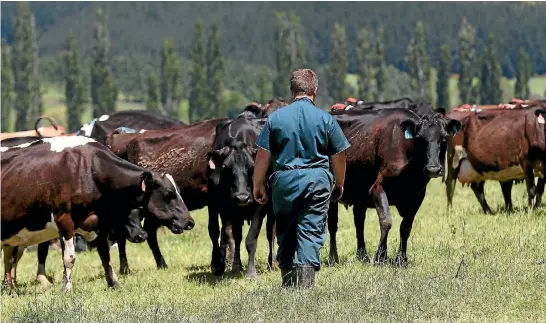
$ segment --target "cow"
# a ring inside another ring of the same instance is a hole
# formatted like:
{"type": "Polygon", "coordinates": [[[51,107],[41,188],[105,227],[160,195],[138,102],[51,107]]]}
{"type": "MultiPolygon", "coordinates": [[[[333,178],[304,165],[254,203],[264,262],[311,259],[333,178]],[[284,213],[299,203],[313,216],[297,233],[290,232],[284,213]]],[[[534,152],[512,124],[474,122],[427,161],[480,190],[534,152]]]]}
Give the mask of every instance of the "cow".
{"type": "Polygon", "coordinates": [[[268,101],[268,102],[262,109],[264,113],[263,117],[267,117],[272,114],[276,110],[285,106],[288,105],[288,104],[285,99],[284,99],[280,97],[276,97],[268,101]]]}
{"type": "MultiPolygon", "coordinates": [[[[520,109],[529,109],[528,105],[507,106],[501,103],[496,109],[479,106],[470,109],[452,109],[448,115],[451,118],[459,120],[463,126],[456,136],[448,140],[447,161],[447,167],[446,190],[448,209],[451,208],[454,191],[457,178],[464,184],[469,184],[477,198],[485,214],[493,214],[485,198],[484,185],[484,180],[499,180],[505,203],[505,209],[512,209],[511,189],[514,181],[524,180],[523,172],[513,172],[508,177],[505,172],[499,173],[493,172],[483,176],[473,173],[474,169],[468,159],[467,153],[464,142],[472,142],[475,148],[480,141],[481,150],[489,150],[490,157],[498,159],[497,164],[500,168],[501,161],[510,154],[504,148],[497,152],[493,147],[505,146],[505,140],[518,141],[523,139],[529,129],[525,130],[523,124],[506,121],[510,118],[524,118],[527,113],[520,109]],[[469,121],[473,121],[474,134],[478,133],[477,128],[489,129],[483,133],[494,131],[496,136],[482,136],[471,138],[467,132],[469,121]],[[503,129],[504,133],[497,133],[501,131],[496,129],[503,129]]],[[[538,191],[543,190],[543,181],[539,178],[538,191]]],[[[541,193],[536,196],[536,202],[540,205],[541,193]]]]}
{"type": "MultiPolygon", "coordinates": [[[[231,119],[223,118],[198,122],[190,125],[161,130],[150,130],[143,133],[122,133],[111,135],[105,142],[118,154],[130,162],[145,168],[159,172],[168,172],[172,175],[181,195],[189,210],[196,210],[209,205],[208,194],[209,177],[207,171],[207,162],[206,157],[212,147],[217,124],[226,123],[231,119]]],[[[148,234],[147,241],[154,256],[158,269],[167,268],[167,265],[161,253],[157,240],[157,230],[160,224],[155,221],[146,219],[144,223],[144,228],[148,234]]],[[[125,247],[118,242],[120,253],[120,273],[125,274],[129,272],[129,266],[125,254],[125,247]]]]}
{"type": "Polygon", "coordinates": [[[273,234],[274,218],[270,205],[261,205],[255,202],[252,195],[252,178],[256,153],[255,143],[258,135],[267,120],[250,117],[243,113],[231,122],[217,125],[213,148],[207,155],[209,175],[209,198],[211,202],[208,207],[209,217],[209,233],[213,246],[211,265],[211,270],[214,275],[223,275],[226,265],[226,249],[229,243],[231,253],[228,260],[232,265],[232,273],[238,273],[242,268],[240,256],[240,246],[242,239],[242,228],[245,220],[249,221],[250,227],[246,239],[246,248],[249,256],[246,277],[254,279],[257,275],[254,262],[257,245],[257,241],[265,215],[267,214],[267,235],[269,242],[269,250],[268,265],[272,270],[275,257],[274,252],[274,238],[273,234]],[[220,235],[218,220],[219,213],[222,225],[220,246],[218,243],[220,235]]]}
{"type": "Polygon", "coordinates": [[[60,135],[65,134],[65,129],[53,118],[45,116],[41,116],[35,123],[34,130],[23,131],[8,133],[0,133],[0,141],[2,141],[10,138],[27,137],[35,137],[38,139],[42,137],[52,137],[60,135]],[[52,124],[47,127],[38,127],[39,122],[44,119],[48,120],[52,124]]]}
{"type": "Polygon", "coordinates": [[[166,226],[175,234],[193,228],[194,223],[180,195],[171,175],[148,171],[117,157],[104,146],[92,139],[79,136],[47,138],[10,148],[2,147],[1,163],[2,169],[1,241],[5,256],[5,272],[8,285],[12,291],[15,286],[11,274],[16,265],[19,249],[35,244],[45,242],[60,236],[62,243],[64,270],[64,290],[71,290],[71,271],[75,260],[74,239],[75,231],[91,238],[96,237],[98,251],[103,265],[108,286],[114,288],[119,285],[111,265],[107,237],[112,227],[118,235],[135,242],[142,242],[147,236],[140,225],[141,217],[150,218],[166,226]],[[141,207],[141,212],[131,212],[141,207]]]}
{"type": "Polygon", "coordinates": [[[77,134],[92,138],[101,143],[104,144],[106,139],[115,129],[123,126],[134,129],[138,131],[142,129],[150,130],[165,129],[183,125],[183,122],[171,117],[148,111],[142,110],[128,110],[124,111],[118,111],[108,115],[103,115],[82,126],[77,134]]]}
{"type": "MultiPolygon", "coordinates": [[[[361,109],[332,112],[352,146],[346,152],[347,166],[342,203],[354,206],[353,211],[357,237],[357,258],[363,261],[369,261],[365,246],[363,230],[367,208],[375,208],[379,216],[381,235],[379,245],[374,258],[376,264],[384,263],[387,257],[387,237],[392,224],[389,206],[396,206],[403,219],[400,228],[401,243],[395,264],[399,266],[407,266],[407,243],[415,216],[425,196],[427,185],[431,178],[440,177],[445,170],[442,158],[445,154],[447,136],[453,135],[461,125],[459,121],[443,118],[433,111],[420,116],[409,109],[397,108],[372,111],[361,109]]],[[[338,202],[330,205],[328,220],[328,229],[330,233],[330,248],[329,261],[331,265],[338,263],[337,242],[338,202]]]]}

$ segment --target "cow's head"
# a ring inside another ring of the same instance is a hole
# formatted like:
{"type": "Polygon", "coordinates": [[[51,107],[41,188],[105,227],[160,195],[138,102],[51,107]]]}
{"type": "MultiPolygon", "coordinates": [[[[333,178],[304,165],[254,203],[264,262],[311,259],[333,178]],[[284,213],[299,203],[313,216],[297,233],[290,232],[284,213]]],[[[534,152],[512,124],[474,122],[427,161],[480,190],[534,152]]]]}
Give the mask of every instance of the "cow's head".
{"type": "Polygon", "coordinates": [[[180,233],[186,230],[191,230],[195,223],[186,206],[171,175],[167,174],[160,174],[146,171],[141,174],[141,189],[144,193],[142,206],[146,217],[151,216],[161,224],[169,228],[174,233],[180,233]]]}
{"type": "Polygon", "coordinates": [[[213,184],[217,186],[220,190],[227,191],[229,199],[236,205],[247,205],[253,202],[252,195],[252,180],[254,164],[254,160],[257,150],[241,141],[233,140],[220,149],[211,151],[207,155],[208,162],[211,172],[210,179],[213,184]]]}
{"type": "Polygon", "coordinates": [[[424,161],[424,172],[431,178],[443,176],[445,167],[445,157],[447,146],[447,140],[449,136],[454,136],[461,127],[461,123],[457,120],[446,118],[441,118],[439,114],[428,114],[423,116],[416,121],[412,119],[405,120],[401,123],[401,127],[404,133],[406,139],[414,139],[416,147],[414,157],[424,161]]]}

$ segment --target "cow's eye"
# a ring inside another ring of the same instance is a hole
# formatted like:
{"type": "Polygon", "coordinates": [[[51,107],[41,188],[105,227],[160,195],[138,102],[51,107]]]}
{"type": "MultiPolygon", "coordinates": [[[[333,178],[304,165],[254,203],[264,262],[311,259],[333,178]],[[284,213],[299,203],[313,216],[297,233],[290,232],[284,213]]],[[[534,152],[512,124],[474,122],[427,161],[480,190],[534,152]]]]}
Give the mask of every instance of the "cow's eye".
{"type": "Polygon", "coordinates": [[[170,200],[175,198],[175,193],[172,191],[168,190],[165,194],[165,198],[166,200],[170,200]]]}

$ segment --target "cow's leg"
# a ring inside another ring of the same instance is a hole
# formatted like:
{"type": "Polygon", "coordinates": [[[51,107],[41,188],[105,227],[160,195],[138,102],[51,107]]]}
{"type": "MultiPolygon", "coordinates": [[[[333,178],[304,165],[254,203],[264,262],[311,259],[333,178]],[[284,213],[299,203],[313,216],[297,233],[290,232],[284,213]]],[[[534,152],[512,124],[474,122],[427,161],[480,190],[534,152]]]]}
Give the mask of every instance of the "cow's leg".
{"type": "Polygon", "coordinates": [[[72,289],[71,276],[72,269],[76,259],[75,244],[75,225],[73,221],[72,217],[70,213],[65,213],[55,220],[59,229],[59,233],[63,260],[64,270],[64,274],[63,291],[69,291],[72,289]]]}
{"type": "Polygon", "coordinates": [[[248,266],[246,276],[248,278],[256,278],[257,274],[255,266],[255,255],[257,247],[257,242],[258,238],[261,228],[264,216],[263,207],[259,206],[255,210],[251,222],[249,230],[247,234],[245,242],[248,255],[248,266]]]}
{"type": "Polygon", "coordinates": [[[17,248],[14,255],[14,264],[12,268],[12,276],[13,282],[16,287],[17,283],[17,267],[18,263],[22,256],[26,247],[19,247],[17,248]]]}
{"type": "Polygon", "coordinates": [[[148,235],[147,242],[153,254],[158,269],[164,269],[168,268],[168,267],[159,247],[157,235],[158,229],[158,225],[152,221],[145,219],[144,224],[144,228],[148,235]]]}
{"type": "Polygon", "coordinates": [[[457,177],[457,169],[452,168],[452,166],[448,164],[447,177],[445,182],[446,186],[446,190],[447,204],[448,209],[452,209],[452,203],[456,185],[457,177]]]}
{"type": "Polygon", "coordinates": [[[512,204],[511,193],[512,188],[513,184],[513,181],[509,180],[511,181],[501,182],[500,183],[501,187],[503,196],[504,197],[505,207],[506,210],[512,210],[513,206],[512,204]]]}
{"type": "Polygon", "coordinates": [[[223,250],[227,249],[226,256],[226,266],[231,267],[233,264],[234,259],[235,243],[233,233],[233,224],[230,220],[226,220],[225,223],[222,220],[222,233],[221,242],[223,250]]]}
{"type": "Polygon", "coordinates": [[[540,207],[541,203],[542,195],[543,195],[546,181],[546,178],[539,178],[537,182],[535,200],[535,207],[540,207]]]}
{"type": "Polygon", "coordinates": [[[532,166],[528,162],[524,162],[523,164],[522,162],[522,167],[524,170],[524,177],[527,189],[528,197],[528,203],[529,207],[533,208],[533,202],[535,198],[536,192],[536,188],[534,180],[534,170],[532,166]]]}
{"type": "Polygon", "coordinates": [[[269,246],[268,265],[270,271],[278,269],[278,263],[275,250],[276,227],[275,216],[271,207],[267,206],[267,210],[266,213],[267,217],[266,224],[266,232],[269,246]]]}
{"type": "Polygon", "coordinates": [[[234,247],[232,267],[232,273],[235,274],[239,273],[242,269],[242,263],[240,253],[240,247],[242,239],[242,228],[244,224],[244,221],[236,221],[232,226],[232,231],[234,243],[234,247]]]}
{"type": "Polygon", "coordinates": [[[355,204],[353,208],[354,222],[356,231],[357,247],[357,259],[364,262],[368,262],[371,260],[367,254],[365,245],[364,234],[364,228],[366,213],[366,207],[359,204],[355,204]]]}
{"type": "Polygon", "coordinates": [[[46,261],[48,255],[49,247],[51,241],[45,241],[47,242],[40,243],[38,246],[37,254],[38,260],[38,264],[36,281],[43,287],[47,287],[51,285],[51,283],[48,279],[46,275],[45,265],[46,261]]]}
{"type": "Polygon", "coordinates": [[[107,234],[100,234],[97,238],[97,249],[105,272],[105,276],[108,286],[112,288],[116,288],[119,286],[116,275],[110,262],[110,258],[109,247],[107,239],[107,234]]]}
{"type": "Polygon", "coordinates": [[[384,263],[387,257],[387,242],[388,234],[392,226],[392,218],[389,209],[389,205],[388,201],[387,196],[382,187],[383,186],[376,186],[373,191],[373,200],[379,217],[379,221],[381,233],[379,245],[374,258],[374,262],[377,264],[381,264],[384,263]]]}
{"type": "Polygon", "coordinates": [[[328,230],[330,233],[330,249],[328,261],[330,266],[333,266],[339,263],[339,259],[337,249],[337,242],[336,238],[338,227],[338,211],[339,203],[335,202],[330,204],[328,212],[328,230]]]}
{"type": "Polygon", "coordinates": [[[211,270],[213,274],[218,276],[223,274],[225,270],[225,249],[223,254],[219,244],[220,230],[218,219],[218,212],[212,207],[210,205],[208,211],[209,215],[208,230],[212,245],[211,270]]]}
{"type": "Polygon", "coordinates": [[[481,182],[479,183],[471,183],[470,186],[479,202],[481,206],[484,213],[487,214],[492,214],[492,212],[486,201],[484,191],[484,183],[486,182],[481,182]]]}
{"type": "Polygon", "coordinates": [[[130,272],[130,270],[127,258],[126,249],[126,237],[121,235],[122,234],[116,234],[115,237],[118,247],[120,266],[120,274],[123,275],[128,275],[130,272]]]}
{"type": "Polygon", "coordinates": [[[425,192],[423,190],[423,194],[414,199],[410,199],[408,205],[397,206],[397,209],[400,215],[403,219],[400,226],[400,245],[398,253],[395,262],[395,266],[402,267],[407,266],[407,244],[412,228],[415,216],[420,207],[425,196],[425,192]]]}
{"type": "Polygon", "coordinates": [[[16,256],[18,247],[3,246],[4,260],[4,266],[5,270],[4,277],[4,284],[10,294],[16,293],[15,283],[13,275],[14,271],[12,269],[16,266],[15,261],[17,258],[16,256]]]}

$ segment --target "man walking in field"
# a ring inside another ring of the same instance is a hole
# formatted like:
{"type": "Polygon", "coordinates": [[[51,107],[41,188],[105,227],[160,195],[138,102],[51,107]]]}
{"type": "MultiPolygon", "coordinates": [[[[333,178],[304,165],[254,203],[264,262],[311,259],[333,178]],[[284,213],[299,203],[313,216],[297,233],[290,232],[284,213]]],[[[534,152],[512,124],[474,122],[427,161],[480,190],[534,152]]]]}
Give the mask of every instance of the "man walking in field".
{"type": "Polygon", "coordinates": [[[271,163],[273,172],[268,181],[271,191],[271,200],[276,220],[276,228],[279,248],[277,259],[281,270],[283,287],[313,288],[315,279],[315,272],[320,269],[320,251],[326,239],[326,222],[330,200],[337,201],[342,196],[345,171],[345,151],[350,145],[335,119],[329,114],[314,105],[318,87],[317,75],[310,69],[302,69],[292,73],[290,87],[293,100],[291,104],[276,111],[270,115],[256,143],[259,148],[256,158],[254,176],[254,196],[257,203],[265,204],[268,200],[266,189],[266,174],[271,163]],[[333,174],[329,170],[329,161],[331,161],[333,174]]]}

